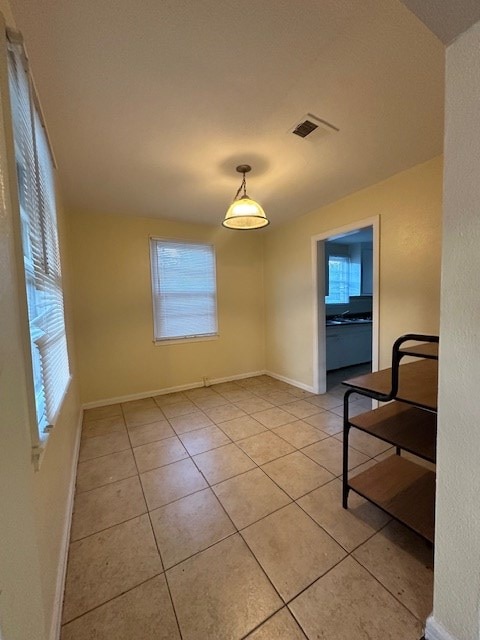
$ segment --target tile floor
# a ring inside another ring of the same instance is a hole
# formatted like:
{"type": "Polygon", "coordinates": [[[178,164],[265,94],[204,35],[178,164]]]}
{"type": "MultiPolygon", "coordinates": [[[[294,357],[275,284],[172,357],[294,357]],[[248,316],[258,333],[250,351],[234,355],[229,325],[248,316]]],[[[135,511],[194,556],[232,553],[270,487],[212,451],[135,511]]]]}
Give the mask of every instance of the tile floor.
{"type": "MultiPolygon", "coordinates": [[[[350,510],[341,509],[341,388],[333,384],[328,393],[318,397],[265,376],[89,410],[84,418],[63,612],[62,640],[238,640],[245,638],[252,640],[418,640],[432,605],[432,552],[426,543],[355,494],[350,495],[350,510]]],[[[352,438],[351,466],[360,469],[373,463],[373,457],[385,455],[386,446],[367,437],[352,438]]],[[[357,411],[369,409],[367,401],[359,399],[357,411]]]]}

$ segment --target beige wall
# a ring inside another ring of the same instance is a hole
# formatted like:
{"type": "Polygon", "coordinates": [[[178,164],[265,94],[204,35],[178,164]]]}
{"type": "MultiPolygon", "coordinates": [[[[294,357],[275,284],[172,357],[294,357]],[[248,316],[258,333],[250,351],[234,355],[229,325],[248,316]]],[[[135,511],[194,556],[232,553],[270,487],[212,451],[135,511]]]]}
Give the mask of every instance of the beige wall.
{"type": "Polygon", "coordinates": [[[437,487],[434,604],[433,618],[428,621],[426,637],[432,640],[478,640],[480,636],[480,475],[479,463],[480,437],[479,423],[480,403],[478,384],[480,377],[480,294],[478,283],[480,268],[480,124],[479,98],[480,92],[480,67],[478,61],[480,46],[480,21],[447,48],[444,214],[444,239],[442,257],[442,290],[440,351],[439,414],[437,454],[437,487]]]}
{"type": "MultiPolygon", "coordinates": [[[[44,640],[49,638],[54,617],[58,573],[62,566],[64,535],[69,516],[68,507],[69,482],[74,465],[74,446],[79,420],[79,405],[75,375],[58,421],[49,438],[40,470],[35,472],[32,462],[32,452],[30,431],[29,396],[31,388],[29,367],[25,349],[26,310],[18,279],[18,271],[21,264],[18,259],[18,237],[13,194],[15,186],[11,179],[16,167],[12,161],[11,132],[9,128],[9,109],[6,99],[6,78],[5,59],[0,58],[0,286],[0,630],[3,640],[44,640]]],[[[69,345],[72,350],[71,322],[69,322],[69,345]]],[[[0,10],[8,9],[4,0],[0,0],[0,10]]],[[[67,310],[69,289],[67,282],[66,293],[67,310]]],[[[63,270],[68,282],[68,269],[63,270]]],[[[8,23],[13,26],[11,15],[8,23]]]]}
{"type": "Polygon", "coordinates": [[[163,220],[78,212],[69,215],[69,248],[74,269],[74,309],[81,390],[82,402],[90,402],[201,382],[203,378],[215,379],[264,370],[263,233],[246,234],[215,227],[174,222],[163,220]],[[155,236],[213,243],[216,250],[217,270],[219,338],[214,340],[154,346],[149,251],[149,236],[155,236]]]}
{"type": "Polygon", "coordinates": [[[313,311],[314,297],[312,273],[311,237],[376,215],[380,215],[380,346],[380,367],[388,366],[392,342],[399,335],[409,332],[438,333],[439,309],[442,185],[442,158],[437,158],[397,175],[383,182],[299,218],[277,229],[273,228],[266,236],[265,251],[266,335],[266,358],[267,370],[309,386],[313,386],[313,356],[314,332],[313,311]]]}
{"type": "Polygon", "coordinates": [[[71,271],[67,253],[65,214],[59,197],[58,220],[62,257],[64,296],[70,365],[72,377],[70,387],[57,423],[49,438],[39,472],[35,474],[33,483],[35,514],[37,523],[36,532],[38,542],[42,589],[42,594],[47,630],[57,621],[51,617],[61,612],[54,609],[61,606],[62,600],[56,601],[57,597],[63,598],[63,590],[57,593],[57,580],[63,569],[62,563],[65,559],[63,555],[68,543],[68,529],[70,518],[69,490],[71,480],[75,480],[77,459],[77,440],[79,436],[81,412],[73,329],[71,271]]]}

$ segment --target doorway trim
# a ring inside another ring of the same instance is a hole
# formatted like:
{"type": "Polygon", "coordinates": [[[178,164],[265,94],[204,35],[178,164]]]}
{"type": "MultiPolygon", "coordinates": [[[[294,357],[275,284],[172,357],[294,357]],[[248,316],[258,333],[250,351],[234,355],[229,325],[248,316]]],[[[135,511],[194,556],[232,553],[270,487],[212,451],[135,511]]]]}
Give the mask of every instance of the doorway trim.
{"type": "MultiPolygon", "coordinates": [[[[311,237],[313,292],[314,296],[313,313],[313,385],[314,393],[321,394],[326,392],[326,328],[324,320],[325,314],[325,269],[319,269],[319,264],[324,265],[324,260],[319,261],[319,242],[325,241],[334,236],[372,226],[373,234],[373,293],[372,316],[372,371],[377,371],[379,363],[379,290],[380,244],[380,214],[372,217],[353,222],[344,226],[328,230],[311,237]]],[[[325,250],[322,244],[320,250],[325,250]]]]}

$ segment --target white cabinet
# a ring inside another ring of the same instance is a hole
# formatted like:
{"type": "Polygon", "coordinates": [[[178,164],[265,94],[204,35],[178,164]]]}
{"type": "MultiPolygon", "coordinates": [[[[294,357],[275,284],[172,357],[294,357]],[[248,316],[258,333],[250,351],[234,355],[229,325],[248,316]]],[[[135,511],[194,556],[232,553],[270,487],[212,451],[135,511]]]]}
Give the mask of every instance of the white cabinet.
{"type": "Polygon", "coordinates": [[[329,326],[326,327],[326,370],[328,371],[344,367],[371,361],[372,357],[372,323],[361,323],[359,324],[348,324],[329,326]]]}

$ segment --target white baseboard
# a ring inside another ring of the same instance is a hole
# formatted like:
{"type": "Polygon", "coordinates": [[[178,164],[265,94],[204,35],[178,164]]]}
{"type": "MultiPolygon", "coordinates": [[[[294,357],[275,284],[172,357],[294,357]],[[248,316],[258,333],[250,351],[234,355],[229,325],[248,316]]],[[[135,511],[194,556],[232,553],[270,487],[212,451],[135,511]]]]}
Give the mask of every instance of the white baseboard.
{"type": "Polygon", "coordinates": [[[80,445],[80,440],[83,417],[83,408],[80,412],[75,437],[73,456],[68,491],[63,533],[61,543],[57,574],[56,589],[54,605],[49,636],[50,640],[60,640],[61,624],[64,592],[68,557],[69,543],[75,492],[76,479],[80,445]]]}
{"type": "Polygon", "coordinates": [[[258,371],[240,374],[235,375],[222,378],[218,378],[210,380],[208,380],[208,386],[215,384],[219,384],[225,382],[227,382],[263,375],[267,373],[263,370],[260,371],[258,371]]]}
{"type": "Polygon", "coordinates": [[[197,382],[199,383],[194,383],[161,389],[153,390],[120,396],[102,399],[97,401],[87,402],[82,405],[84,410],[87,409],[100,407],[129,401],[142,399],[154,396],[183,391],[196,388],[203,387],[203,382],[197,382]]]}
{"type": "MultiPolygon", "coordinates": [[[[153,396],[162,395],[199,388],[205,386],[202,381],[177,386],[131,394],[89,402],[83,404],[83,409],[87,409],[105,406],[118,403],[147,398],[153,396]]],[[[265,371],[260,371],[249,372],[220,378],[208,379],[208,386],[225,382],[233,381],[265,374],[265,371]]]]}
{"type": "Polygon", "coordinates": [[[274,378],[301,389],[315,394],[313,387],[297,381],[275,373],[270,371],[266,371],[263,373],[274,378]]]}
{"type": "Polygon", "coordinates": [[[426,640],[456,640],[456,638],[447,631],[440,623],[435,620],[433,616],[429,616],[426,622],[425,632],[425,636],[426,640]]]}

